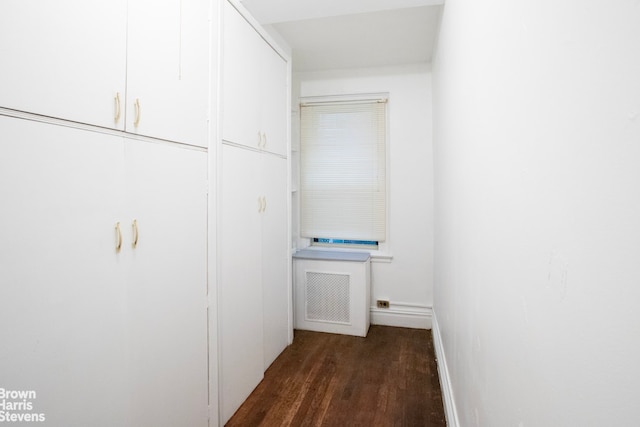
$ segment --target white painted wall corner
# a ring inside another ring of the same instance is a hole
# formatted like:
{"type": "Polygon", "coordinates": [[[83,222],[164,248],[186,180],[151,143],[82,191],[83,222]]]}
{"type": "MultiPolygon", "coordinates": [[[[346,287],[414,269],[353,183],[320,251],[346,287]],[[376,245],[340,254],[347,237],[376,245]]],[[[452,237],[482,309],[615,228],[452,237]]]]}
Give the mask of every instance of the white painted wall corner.
{"type": "Polygon", "coordinates": [[[451,381],[443,346],[436,314],[432,310],[432,331],[439,377],[445,412],[447,426],[452,427],[460,427],[451,381]]]}

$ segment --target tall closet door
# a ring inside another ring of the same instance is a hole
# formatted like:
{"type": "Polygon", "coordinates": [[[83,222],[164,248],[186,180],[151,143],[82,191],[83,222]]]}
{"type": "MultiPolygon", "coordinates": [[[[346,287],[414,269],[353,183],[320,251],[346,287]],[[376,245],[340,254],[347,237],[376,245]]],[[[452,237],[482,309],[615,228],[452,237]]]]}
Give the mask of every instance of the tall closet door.
{"type": "Polygon", "coordinates": [[[101,126],[124,129],[124,114],[116,121],[116,93],[120,95],[120,101],[124,104],[126,71],[127,0],[117,0],[94,2],[79,0],[2,0],[0,4],[0,55],[3,65],[0,69],[0,107],[9,108],[101,126]]]}
{"type": "Polygon", "coordinates": [[[126,250],[131,256],[126,278],[127,312],[127,343],[130,414],[132,426],[206,426],[208,422],[207,315],[207,153],[168,144],[126,140],[125,145],[127,211],[125,229],[126,250]]]}
{"type": "Polygon", "coordinates": [[[31,412],[44,413],[48,424],[71,426],[104,426],[125,425],[126,390],[124,329],[125,319],[123,272],[124,252],[116,252],[117,236],[115,225],[123,211],[123,138],[8,117],[0,116],[0,128],[3,138],[0,148],[0,267],[0,343],[0,369],[1,387],[10,390],[33,390],[36,394],[31,412]]]}
{"type": "Polygon", "coordinates": [[[289,244],[287,237],[287,226],[288,222],[287,207],[287,163],[286,159],[271,155],[263,155],[260,178],[263,187],[262,192],[266,200],[266,205],[262,217],[262,268],[264,351],[264,369],[266,370],[288,344],[289,328],[289,312],[290,296],[288,290],[288,266],[289,244]]]}
{"type": "Polygon", "coordinates": [[[209,84],[209,22],[210,0],[129,0],[129,9],[127,59],[127,98],[126,131],[199,146],[207,146],[209,84]]]}
{"type": "Polygon", "coordinates": [[[221,346],[221,364],[220,371],[222,387],[220,391],[223,422],[227,421],[263,378],[264,367],[263,356],[263,300],[261,284],[262,263],[261,224],[262,196],[259,190],[261,177],[258,172],[262,155],[253,151],[226,145],[222,147],[222,174],[221,215],[218,233],[221,237],[220,262],[219,315],[221,346]]]}

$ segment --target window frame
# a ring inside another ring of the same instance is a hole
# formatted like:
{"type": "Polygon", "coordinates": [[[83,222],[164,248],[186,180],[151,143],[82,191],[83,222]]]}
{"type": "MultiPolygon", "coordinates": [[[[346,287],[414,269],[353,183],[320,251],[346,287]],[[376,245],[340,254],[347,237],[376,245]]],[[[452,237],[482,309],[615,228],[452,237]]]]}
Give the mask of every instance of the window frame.
{"type": "MultiPolygon", "coordinates": [[[[377,247],[371,246],[357,247],[360,245],[351,245],[326,243],[314,244],[314,238],[322,239],[333,238],[329,236],[302,237],[300,233],[301,229],[302,205],[298,203],[298,235],[304,248],[314,250],[326,250],[352,252],[363,252],[368,253],[376,260],[386,262],[391,262],[392,257],[390,249],[390,218],[391,213],[390,208],[390,178],[391,174],[390,163],[390,119],[392,103],[388,92],[381,92],[377,93],[345,94],[338,95],[316,96],[308,96],[300,97],[299,112],[301,118],[302,106],[310,104],[351,103],[358,103],[370,101],[382,101],[386,103],[385,114],[385,165],[386,169],[385,178],[385,212],[386,216],[385,233],[385,241],[379,241],[377,247]]],[[[302,175],[302,165],[298,164],[298,174],[302,175]]]]}

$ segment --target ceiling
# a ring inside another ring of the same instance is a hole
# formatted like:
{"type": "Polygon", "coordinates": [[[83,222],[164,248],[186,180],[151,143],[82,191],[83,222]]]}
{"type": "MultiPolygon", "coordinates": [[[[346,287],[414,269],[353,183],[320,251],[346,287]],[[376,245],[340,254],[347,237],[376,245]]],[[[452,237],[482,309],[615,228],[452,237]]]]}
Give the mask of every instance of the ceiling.
{"type": "Polygon", "coordinates": [[[294,71],[316,71],[332,69],[346,69],[430,63],[443,0],[242,0],[243,4],[261,24],[271,31],[275,30],[292,50],[294,71]]]}

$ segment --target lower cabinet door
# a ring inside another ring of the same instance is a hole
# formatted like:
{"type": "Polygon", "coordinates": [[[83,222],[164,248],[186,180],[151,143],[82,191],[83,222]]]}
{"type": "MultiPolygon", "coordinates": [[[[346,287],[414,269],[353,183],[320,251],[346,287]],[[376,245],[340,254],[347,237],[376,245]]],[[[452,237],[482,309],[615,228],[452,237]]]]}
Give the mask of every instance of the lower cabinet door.
{"type": "Polygon", "coordinates": [[[289,293],[289,285],[288,278],[289,264],[288,260],[290,251],[287,229],[288,225],[287,204],[287,163],[286,159],[271,155],[263,155],[261,170],[262,193],[267,201],[262,217],[262,287],[263,291],[264,369],[266,370],[287,346],[289,341],[289,318],[291,297],[289,293]]]}
{"type": "Polygon", "coordinates": [[[221,328],[220,342],[221,350],[221,409],[223,424],[227,422],[262,379],[264,371],[263,352],[263,297],[261,285],[261,218],[263,203],[259,190],[260,153],[223,144],[222,155],[221,219],[218,232],[221,239],[221,246],[218,251],[220,259],[219,316],[221,328]]]}
{"type": "Polygon", "coordinates": [[[129,384],[130,426],[208,426],[207,273],[207,153],[174,145],[125,140],[126,196],[126,246],[131,258],[126,272],[127,330],[127,380],[129,384]]]}
{"type": "Polygon", "coordinates": [[[77,426],[208,426],[207,261],[207,153],[171,145],[125,140],[121,137],[0,116],[0,133],[4,134],[0,150],[0,261],[0,388],[21,394],[5,395],[0,421],[12,420],[6,416],[32,414],[52,425],[77,426]]]}
{"type": "Polygon", "coordinates": [[[116,251],[117,239],[116,222],[122,215],[123,199],[122,194],[124,170],[122,138],[42,123],[0,116],[0,252],[0,386],[5,392],[2,416],[36,414],[48,425],[65,426],[105,426],[126,425],[127,379],[123,374],[126,366],[124,281],[122,264],[125,253],[116,251]],[[6,396],[7,389],[26,396],[27,410],[6,406],[24,401],[15,394],[6,396]]]}

